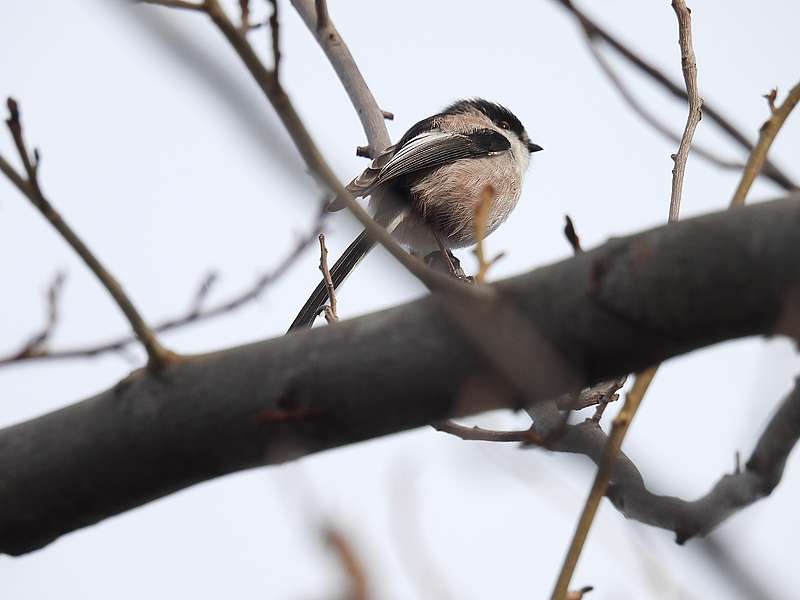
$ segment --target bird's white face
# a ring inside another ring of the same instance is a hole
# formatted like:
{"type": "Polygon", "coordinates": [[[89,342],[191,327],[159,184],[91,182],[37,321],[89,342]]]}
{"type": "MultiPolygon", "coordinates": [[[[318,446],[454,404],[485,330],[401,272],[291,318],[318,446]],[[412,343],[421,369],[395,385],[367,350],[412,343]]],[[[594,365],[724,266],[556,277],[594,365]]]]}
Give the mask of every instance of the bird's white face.
{"type": "Polygon", "coordinates": [[[521,180],[524,175],[530,163],[530,152],[528,148],[527,134],[525,132],[523,140],[512,131],[500,129],[501,133],[508,139],[511,144],[511,151],[521,180]]]}

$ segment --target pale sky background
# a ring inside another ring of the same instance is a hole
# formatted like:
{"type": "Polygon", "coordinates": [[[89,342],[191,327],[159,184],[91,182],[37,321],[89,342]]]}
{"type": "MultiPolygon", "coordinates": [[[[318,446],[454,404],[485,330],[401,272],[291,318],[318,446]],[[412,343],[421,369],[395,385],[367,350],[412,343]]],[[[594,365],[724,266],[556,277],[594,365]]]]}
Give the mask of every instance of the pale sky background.
{"type": "MultiPolygon", "coordinates": [[[[42,150],[41,180],[52,201],[119,279],[147,318],[155,321],[187,310],[200,279],[212,268],[222,276],[209,301],[232,295],[276,263],[311,220],[318,195],[280,125],[224,40],[202,16],[114,2],[41,0],[8,4],[0,21],[0,93],[20,100],[28,141],[42,150]],[[178,33],[197,44],[189,56],[210,55],[221,79],[212,80],[172,53],[162,38],[178,33]]],[[[317,523],[323,515],[342,527],[363,557],[379,598],[445,597],[414,579],[414,566],[425,563],[454,598],[548,597],[594,473],[586,459],[465,442],[425,429],[312,456],[290,465],[252,470],[205,483],[77,532],[23,558],[0,558],[0,597],[24,600],[46,598],[330,599],[339,589],[342,571],[319,539],[317,523]]],[[[397,115],[389,130],[395,140],[412,123],[460,97],[483,96],[511,107],[545,151],[535,157],[518,210],[488,241],[488,250],[508,253],[491,274],[499,279],[565,257],[570,251],[561,233],[564,213],[572,215],[586,247],[666,221],[674,144],[659,137],[631,113],[595,67],[574,21],[554,1],[330,2],[330,11],[380,104],[397,115]]],[[[695,498],[732,468],[736,449],[745,455],[797,371],[799,362],[789,342],[754,339],[726,344],[664,364],[624,446],[655,490],[695,498]]],[[[57,269],[68,273],[53,348],[106,339],[128,329],[118,309],[60,238],[5,179],[0,184],[0,353],[10,352],[39,328],[44,318],[43,293],[57,269]]],[[[727,112],[753,138],[768,112],[762,94],[774,86],[785,92],[799,77],[798,5],[793,1],[693,0],[692,7],[701,94],[727,112]]],[[[604,501],[573,583],[595,585],[591,598],[743,598],[712,569],[693,542],[678,548],[669,533],[631,524],[604,501]]],[[[357,117],[319,48],[287,2],[282,2],[283,80],[314,137],[344,181],[365,166],[353,149],[364,141],[357,117]]],[[[800,472],[794,455],[775,494],[724,523],[717,536],[775,599],[796,598],[800,472]]],[[[18,422],[82,399],[115,383],[135,365],[122,355],[0,369],[0,425],[18,422]]],[[[187,353],[216,349],[282,334],[318,278],[316,249],[312,249],[257,302],[234,314],[163,337],[168,346],[187,353]]],[[[668,1],[607,0],[590,4],[599,20],[674,77],[681,78],[676,20],[668,1]]],[[[424,290],[379,250],[361,265],[340,293],[340,314],[345,318],[420,296],[424,290]]],[[[684,217],[725,208],[738,177],[694,158],[689,161],[684,192],[684,217]]],[[[622,69],[638,95],[680,131],[687,111],[638,75],[622,69]]],[[[782,132],[771,155],[800,179],[800,117],[793,116],[782,132]]],[[[342,212],[327,222],[331,253],[342,251],[358,229],[342,212]]],[[[705,119],[696,138],[729,158],[744,156],[705,119]]],[[[477,418],[482,425],[512,427],[525,421],[503,412],[477,418]]],[[[760,181],[750,193],[753,200],[781,194],[776,187],[760,181]]],[[[251,37],[269,59],[265,31],[251,37]]],[[[16,159],[4,129],[0,153],[16,159]]]]}

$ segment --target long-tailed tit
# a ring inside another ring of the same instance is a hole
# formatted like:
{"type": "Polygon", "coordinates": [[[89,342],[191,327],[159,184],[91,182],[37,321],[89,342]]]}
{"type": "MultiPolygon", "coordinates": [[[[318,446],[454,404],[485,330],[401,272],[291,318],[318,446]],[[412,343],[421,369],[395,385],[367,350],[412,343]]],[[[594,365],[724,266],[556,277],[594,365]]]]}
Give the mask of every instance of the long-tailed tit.
{"type": "MultiPolygon", "coordinates": [[[[370,197],[370,206],[377,221],[389,229],[394,237],[414,254],[423,255],[437,250],[446,251],[475,244],[474,215],[485,189],[493,190],[493,196],[487,220],[487,235],[496,229],[516,206],[531,153],[543,150],[540,146],[531,142],[520,120],[505,107],[482,99],[457,101],[437,114],[420,121],[411,127],[397,143],[375,158],[367,169],[346,187],[353,197],[370,197]]],[[[334,287],[338,287],[349,273],[374,246],[374,242],[363,231],[350,245],[332,267],[330,273],[334,287]]],[[[290,327],[290,331],[311,326],[328,298],[324,282],[320,282],[290,327]]],[[[344,207],[343,201],[334,198],[328,210],[338,210],[344,207]]]]}

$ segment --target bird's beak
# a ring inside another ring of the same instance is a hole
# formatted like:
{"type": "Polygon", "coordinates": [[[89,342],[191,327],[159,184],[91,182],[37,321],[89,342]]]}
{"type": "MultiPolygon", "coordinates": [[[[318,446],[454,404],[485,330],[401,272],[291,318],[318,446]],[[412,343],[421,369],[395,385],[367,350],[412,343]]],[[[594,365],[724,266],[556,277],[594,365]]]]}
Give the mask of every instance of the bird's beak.
{"type": "Polygon", "coordinates": [[[537,144],[536,144],[532,142],[528,142],[527,147],[530,153],[538,152],[543,150],[543,148],[537,144]]]}

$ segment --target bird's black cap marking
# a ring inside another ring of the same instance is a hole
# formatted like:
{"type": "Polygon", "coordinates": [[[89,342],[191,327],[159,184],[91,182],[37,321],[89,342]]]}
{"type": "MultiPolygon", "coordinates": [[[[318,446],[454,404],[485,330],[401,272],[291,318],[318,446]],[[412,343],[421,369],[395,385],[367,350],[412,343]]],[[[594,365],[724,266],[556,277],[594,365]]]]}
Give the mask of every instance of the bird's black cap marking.
{"type": "Polygon", "coordinates": [[[478,98],[457,101],[446,108],[442,111],[442,114],[462,114],[478,110],[488,117],[491,121],[497,124],[504,122],[508,125],[509,130],[513,132],[520,137],[524,134],[525,128],[516,116],[508,109],[502,105],[478,98]]]}

